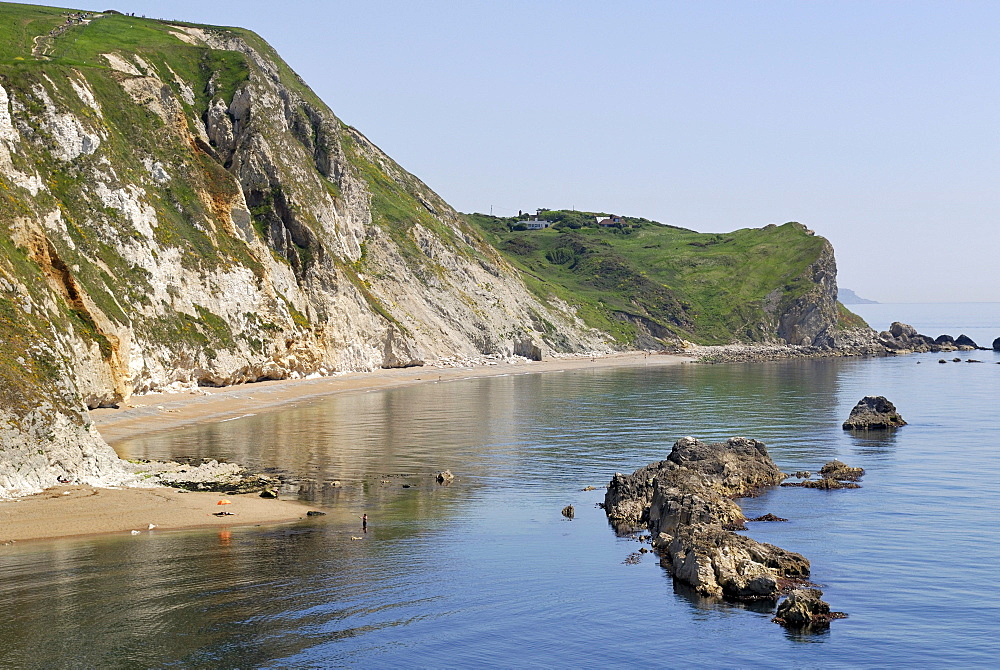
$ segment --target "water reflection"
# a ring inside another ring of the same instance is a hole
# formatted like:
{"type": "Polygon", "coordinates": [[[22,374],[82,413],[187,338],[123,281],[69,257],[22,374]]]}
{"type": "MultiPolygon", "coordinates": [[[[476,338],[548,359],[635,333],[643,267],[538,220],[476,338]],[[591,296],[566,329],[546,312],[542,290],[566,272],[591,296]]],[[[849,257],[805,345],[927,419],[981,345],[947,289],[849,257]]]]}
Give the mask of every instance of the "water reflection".
{"type": "Polygon", "coordinates": [[[889,457],[894,450],[897,440],[897,429],[889,429],[887,430],[861,431],[846,431],[852,446],[852,453],[864,456],[877,457],[889,457]]]}
{"type": "Polygon", "coordinates": [[[951,665],[987,665],[998,609],[989,601],[970,613],[960,587],[941,588],[940,571],[926,555],[962,556],[948,566],[952,584],[988,584],[997,541],[995,491],[1000,462],[984,449],[998,439],[990,414],[996,391],[985,376],[997,366],[917,365],[911,360],[793,361],[755,366],[675,366],[477,379],[331,397],[280,411],[118,443],[119,453],[129,458],[219,458],[283,473],[303,497],[329,514],[290,526],[157,534],[6,547],[0,553],[0,591],[9,615],[0,621],[0,665],[7,667],[162,667],[321,667],[345,665],[411,665],[445,657],[453,665],[567,665],[586,658],[591,664],[614,665],[659,653],[668,630],[672,664],[769,665],[798,668],[815,660],[799,651],[816,641],[845,665],[887,665],[935,659],[951,665]],[[701,599],[673,582],[651,556],[632,566],[621,562],[637,545],[610,532],[604,512],[593,507],[603,492],[581,490],[666,456],[675,439],[690,434],[710,441],[740,435],[763,440],[783,471],[813,470],[834,457],[868,470],[861,490],[777,489],[739,503],[750,517],[772,511],[789,523],[752,525],[751,536],[808,556],[828,602],[851,615],[826,634],[801,638],[782,633],[766,611],[701,599]],[[872,393],[889,396],[910,424],[892,435],[857,437],[840,428],[857,399],[872,393]],[[972,641],[946,645],[935,622],[958,620],[972,641]],[[446,468],[457,475],[451,486],[437,486],[432,475],[446,468]],[[922,528],[920,553],[912,551],[915,523],[922,528]],[[570,524],[559,513],[573,503],[578,513],[570,524]],[[363,534],[359,517],[366,512],[371,522],[363,534]]]}

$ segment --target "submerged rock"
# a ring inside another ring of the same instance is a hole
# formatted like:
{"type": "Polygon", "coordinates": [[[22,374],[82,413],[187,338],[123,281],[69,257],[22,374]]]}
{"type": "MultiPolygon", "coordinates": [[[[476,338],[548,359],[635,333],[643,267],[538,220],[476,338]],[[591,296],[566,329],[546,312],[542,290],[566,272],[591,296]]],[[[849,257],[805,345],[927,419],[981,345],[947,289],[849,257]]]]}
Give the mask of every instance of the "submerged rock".
{"type": "Polygon", "coordinates": [[[872,430],[894,428],[907,424],[899,414],[894,405],[883,396],[865,396],[852,410],[849,417],[843,424],[843,430],[872,430]]]}
{"type": "Polygon", "coordinates": [[[831,620],[846,617],[845,613],[831,611],[829,604],[822,600],[823,591],[815,588],[800,588],[791,591],[778,607],[776,614],[772,621],[788,628],[819,628],[829,626],[831,620]]]}
{"type": "Polygon", "coordinates": [[[858,484],[850,481],[845,482],[830,478],[825,477],[818,480],[812,480],[801,482],[787,482],[780,485],[783,487],[794,487],[811,488],[827,490],[842,489],[856,489],[862,487],[858,484]]]}
{"type": "Polygon", "coordinates": [[[821,479],[801,482],[786,482],[781,484],[782,487],[799,487],[829,490],[838,489],[852,489],[861,488],[859,484],[855,483],[861,479],[865,472],[863,468],[849,466],[838,460],[834,460],[825,464],[820,470],[821,479]]]}
{"type": "Polygon", "coordinates": [[[446,484],[452,482],[454,479],[454,475],[448,470],[438,472],[435,476],[435,480],[440,484],[446,484]]]}

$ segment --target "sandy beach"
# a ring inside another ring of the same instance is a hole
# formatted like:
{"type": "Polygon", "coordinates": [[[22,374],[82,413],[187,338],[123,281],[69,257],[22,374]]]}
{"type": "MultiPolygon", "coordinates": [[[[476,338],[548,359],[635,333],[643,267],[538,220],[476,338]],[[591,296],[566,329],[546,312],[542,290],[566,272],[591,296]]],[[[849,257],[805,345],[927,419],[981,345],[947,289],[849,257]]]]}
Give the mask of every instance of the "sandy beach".
{"type": "MultiPolygon", "coordinates": [[[[619,367],[676,365],[694,360],[681,355],[633,352],[596,357],[582,356],[463,367],[419,367],[351,373],[312,379],[270,381],[231,387],[196,389],[131,397],[118,408],[91,410],[91,418],[109,444],[140,434],[172,430],[190,424],[220,422],[267,411],[337,393],[381,390],[423,383],[454,381],[467,378],[619,367]]],[[[265,500],[253,494],[226,496],[215,493],[189,492],[165,487],[106,489],[74,485],[53,488],[36,495],[0,502],[0,543],[112,533],[150,532],[149,524],[156,525],[152,532],[205,527],[227,527],[289,522],[305,517],[309,508],[293,500],[265,500]],[[228,516],[213,516],[218,511],[233,512],[228,516]],[[218,506],[220,499],[229,500],[231,504],[218,506]]]]}
{"type": "Polygon", "coordinates": [[[219,528],[289,522],[304,518],[309,508],[295,501],[264,499],[256,495],[226,495],[204,492],[189,492],[171,488],[98,488],[76,485],[51,488],[39,494],[22,498],[0,501],[0,543],[104,534],[140,532],[157,532],[204,527],[219,528]],[[230,512],[225,516],[214,516],[219,511],[230,512]],[[224,499],[228,504],[218,505],[224,499]]]}

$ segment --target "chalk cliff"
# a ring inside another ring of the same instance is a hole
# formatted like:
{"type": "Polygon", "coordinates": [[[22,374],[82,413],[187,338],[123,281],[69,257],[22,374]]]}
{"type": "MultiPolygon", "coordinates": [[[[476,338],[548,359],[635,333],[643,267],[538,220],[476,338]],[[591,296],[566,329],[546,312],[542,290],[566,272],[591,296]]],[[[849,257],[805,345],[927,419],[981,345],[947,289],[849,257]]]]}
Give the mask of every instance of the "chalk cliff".
{"type": "MultiPolygon", "coordinates": [[[[595,312],[581,295],[527,289],[519,271],[441,198],[331,111],[258,35],[242,30],[0,2],[0,344],[0,496],[37,490],[67,478],[98,484],[120,483],[129,476],[88,421],[86,408],[113,405],[132,395],[176,384],[223,385],[345,371],[418,365],[441,358],[497,354],[538,358],[549,352],[587,351],[679,341],[678,334],[696,333],[697,303],[678,300],[664,282],[647,281],[605,320],[587,323],[580,317],[595,312]]],[[[753,309],[724,307],[713,335],[718,340],[731,320],[745,325],[755,342],[777,337],[794,344],[826,345],[838,319],[833,249],[824,241],[823,253],[803,274],[800,260],[780,278],[784,285],[765,300],[766,323],[759,323],[760,299],[771,287],[746,291],[753,309]]],[[[617,262],[589,252],[603,284],[627,284],[617,262]]],[[[715,253],[731,241],[715,235],[709,242],[692,238],[681,246],[715,253]]],[[[732,264],[714,257],[689,259],[688,269],[732,264]]],[[[708,295],[705,280],[690,281],[708,295]]],[[[765,233],[787,236],[786,226],[765,233]]]]}
{"type": "Polygon", "coordinates": [[[37,490],[65,476],[112,482],[123,474],[114,467],[114,453],[87,424],[84,408],[115,404],[131,395],[178,382],[215,385],[417,364],[440,357],[604,348],[602,334],[583,325],[568,308],[541,304],[527,292],[518,274],[437,195],[351,127],[339,120],[259,37],[247,31],[180,25],[112,14],[71,16],[54,9],[0,4],[2,21],[27,26],[46,42],[43,51],[29,34],[0,65],[0,336],[5,346],[0,358],[0,490],[37,490]]]}

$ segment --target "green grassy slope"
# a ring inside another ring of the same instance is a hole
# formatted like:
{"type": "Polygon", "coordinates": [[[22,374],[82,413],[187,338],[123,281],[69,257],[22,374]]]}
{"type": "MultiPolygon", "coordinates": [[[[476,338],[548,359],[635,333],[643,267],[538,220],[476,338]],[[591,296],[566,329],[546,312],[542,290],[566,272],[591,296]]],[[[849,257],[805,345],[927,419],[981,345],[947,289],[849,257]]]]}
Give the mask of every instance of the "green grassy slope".
{"type": "Polygon", "coordinates": [[[766,296],[777,288],[787,301],[811,288],[805,271],[817,259],[825,242],[795,222],[761,229],[743,229],[725,234],[705,234],[626,216],[618,228],[598,228],[593,214],[558,210],[542,212],[543,218],[557,223],[546,230],[512,230],[516,220],[477,214],[466,215],[524,274],[531,289],[543,299],[558,297],[577,307],[579,315],[592,326],[610,331],[623,345],[632,343],[637,334],[635,323],[640,320],[655,336],[657,325],[698,343],[715,344],[736,340],[759,341],[771,337],[762,305],[766,296]]]}

